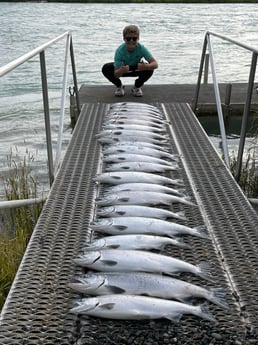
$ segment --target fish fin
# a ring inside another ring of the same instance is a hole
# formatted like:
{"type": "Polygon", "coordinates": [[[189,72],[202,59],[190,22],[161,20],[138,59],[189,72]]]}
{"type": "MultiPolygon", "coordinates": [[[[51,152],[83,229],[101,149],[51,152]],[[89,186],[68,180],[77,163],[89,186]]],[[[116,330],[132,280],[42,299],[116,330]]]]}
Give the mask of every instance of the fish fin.
{"type": "Polygon", "coordinates": [[[119,211],[115,213],[122,216],[123,216],[127,213],[124,211],[119,211]]]}
{"type": "Polygon", "coordinates": [[[127,229],[127,226],[117,225],[115,225],[114,228],[118,230],[122,231],[127,229]]]}
{"type": "Polygon", "coordinates": [[[182,317],[182,314],[180,313],[176,313],[178,314],[173,313],[173,314],[164,315],[165,318],[170,320],[171,321],[175,322],[179,322],[182,317]]]}
{"type": "Polygon", "coordinates": [[[108,266],[113,266],[117,265],[117,261],[111,260],[101,260],[102,263],[108,266]]]}
{"type": "Polygon", "coordinates": [[[112,178],[112,179],[116,180],[120,180],[121,178],[122,177],[113,175],[112,178]]]}
{"type": "Polygon", "coordinates": [[[127,197],[128,198],[124,197],[122,198],[118,198],[118,203],[119,201],[122,202],[128,202],[130,199],[127,197]]]}
{"type": "Polygon", "coordinates": [[[111,285],[107,287],[108,288],[106,289],[110,291],[110,293],[115,294],[122,294],[126,292],[127,291],[123,289],[116,286],[113,286],[111,285]]]}
{"type": "Polygon", "coordinates": [[[98,305],[98,309],[99,308],[107,310],[110,310],[114,308],[115,304],[116,303],[104,303],[106,304],[102,304],[98,305]]]}
{"type": "Polygon", "coordinates": [[[197,226],[193,228],[198,233],[199,237],[203,238],[210,239],[210,237],[207,231],[207,229],[205,225],[199,225],[201,226],[197,226]]]}
{"type": "Polygon", "coordinates": [[[187,218],[185,216],[185,215],[184,211],[180,211],[176,213],[176,216],[178,219],[185,220],[186,222],[187,218]]]}
{"type": "Polygon", "coordinates": [[[174,238],[177,242],[177,246],[181,248],[187,249],[191,249],[192,247],[186,243],[184,242],[183,238],[174,237],[174,238]]]}
{"type": "Polygon", "coordinates": [[[177,299],[179,300],[177,301],[179,301],[183,303],[191,305],[193,301],[193,298],[191,297],[181,297],[177,299]]]}
{"type": "Polygon", "coordinates": [[[210,268],[211,264],[208,262],[200,262],[198,266],[197,266],[199,270],[199,276],[211,282],[214,282],[214,278],[212,276],[210,272],[210,268]]]}
{"type": "Polygon", "coordinates": [[[213,288],[211,289],[210,290],[211,294],[212,294],[208,301],[210,301],[224,309],[228,309],[229,307],[225,299],[225,295],[226,293],[224,288],[213,288]]]}
{"type": "Polygon", "coordinates": [[[209,308],[208,303],[204,302],[206,303],[204,303],[200,306],[200,310],[199,313],[197,313],[195,314],[202,318],[208,321],[214,322],[218,322],[217,321],[211,313],[209,308]]]}
{"type": "Polygon", "coordinates": [[[120,247],[120,245],[118,244],[114,244],[112,245],[108,245],[107,248],[114,249],[116,249],[120,247]]]}

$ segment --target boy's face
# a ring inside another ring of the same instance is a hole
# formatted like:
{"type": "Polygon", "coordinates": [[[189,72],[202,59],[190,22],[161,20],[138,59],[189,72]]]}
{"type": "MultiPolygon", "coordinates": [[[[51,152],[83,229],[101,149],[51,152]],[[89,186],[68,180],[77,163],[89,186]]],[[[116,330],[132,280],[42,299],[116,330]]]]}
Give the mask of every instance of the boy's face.
{"type": "Polygon", "coordinates": [[[135,48],[138,42],[139,38],[136,34],[127,34],[124,38],[125,43],[128,50],[129,51],[133,51],[135,48]]]}

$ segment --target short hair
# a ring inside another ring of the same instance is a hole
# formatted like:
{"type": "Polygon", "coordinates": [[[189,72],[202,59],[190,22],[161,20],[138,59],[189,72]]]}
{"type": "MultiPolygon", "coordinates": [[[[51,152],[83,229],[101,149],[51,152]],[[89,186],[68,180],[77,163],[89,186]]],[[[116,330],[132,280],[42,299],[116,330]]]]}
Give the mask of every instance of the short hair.
{"type": "Polygon", "coordinates": [[[123,37],[125,38],[128,34],[135,35],[139,38],[139,34],[140,34],[139,28],[135,25],[130,25],[126,26],[123,30],[123,37]]]}

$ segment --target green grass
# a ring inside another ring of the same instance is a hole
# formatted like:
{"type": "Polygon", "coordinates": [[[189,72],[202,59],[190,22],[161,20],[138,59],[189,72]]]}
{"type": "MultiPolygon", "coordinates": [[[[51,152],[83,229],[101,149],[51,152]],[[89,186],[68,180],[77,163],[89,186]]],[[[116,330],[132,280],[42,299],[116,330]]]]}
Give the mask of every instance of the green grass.
{"type": "MultiPolygon", "coordinates": [[[[255,138],[253,144],[248,150],[242,164],[240,177],[239,182],[238,182],[241,188],[245,195],[249,198],[258,198],[258,168],[257,153],[258,147],[256,142],[258,138],[255,138]]],[[[231,170],[233,174],[234,174],[236,166],[236,159],[237,158],[233,157],[231,165],[231,170]]]]}
{"type": "MultiPolygon", "coordinates": [[[[29,240],[41,211],[43,204],[16,208],[2,211],[4,220],[1,225],[0,232],[0,310],[3,305],[8,293],[21,261],[29,240]]],[[[3,184],[6,200],[12,200],[33,198],[38,196],[38,185],[37,181],[32,175],[32,171],[30,165],[34,160],[33,156],[27,152],[23,160],[19,161],[19,155],[14,156],[13,151],[7,156],[8,176],[0,176],[3,184]]]]}

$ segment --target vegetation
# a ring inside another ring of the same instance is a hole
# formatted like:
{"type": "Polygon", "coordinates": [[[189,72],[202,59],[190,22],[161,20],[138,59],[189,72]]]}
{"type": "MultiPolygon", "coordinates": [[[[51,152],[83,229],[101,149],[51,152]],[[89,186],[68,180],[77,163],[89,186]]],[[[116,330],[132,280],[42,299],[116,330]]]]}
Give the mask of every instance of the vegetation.
{"type": "MultiPolygon", "coordinates": [[[[247,153],[246,158],[243,160],[240,177],[239,184],[245,195],[249,198],[258,198],[258,173],[257,150],[257,146],[256,139],[257,141],[256,137],[253,144],[249,149],[247,153]]],[[[233,175],[236,167],[236,159],[237,158],[233,157],[231,165],[231,170],[233,175]]]]}
{"type": "MultiPolygon", "coordinates": [[[[2,222],[0,225],[0,310],[5,300],[20,263],[29,240],[42,208],[42,204],[33,206],[29,206],[4,210],[5,212],[1,214],[2,222]]],[[[7,159],[8,168],[10,172],[8,177],[0,176],[3,182],[5,195],[7,200],[27,199],[37,197],[38,192],[37,189],[38,183],[33,177],[31,173],[30,163],[35,159],[27,152],[24,160],[18,163],[16,157],[14,157],[12,151],[7,159]]]]}

